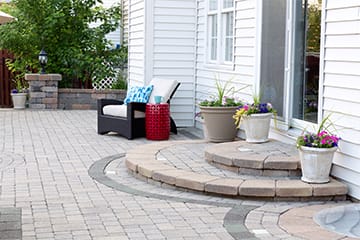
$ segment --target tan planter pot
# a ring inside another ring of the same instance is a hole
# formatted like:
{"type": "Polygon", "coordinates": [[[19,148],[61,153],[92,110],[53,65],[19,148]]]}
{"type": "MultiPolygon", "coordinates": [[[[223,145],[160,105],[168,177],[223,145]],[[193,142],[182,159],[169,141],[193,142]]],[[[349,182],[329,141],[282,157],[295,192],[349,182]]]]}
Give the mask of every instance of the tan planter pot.
{"type": "Polygon", "coordinates": [[[27,96],[27,93],[11,93],[12,100],[14,108],[15,109],[25,109],[25,105],[27,96]]]}
{"type": "Polygon", "coordinates": [[[301,163],[302,175],[301,180],[308,183],[326,183],[330,181],[329,177],[331,169],[333,157],[338,147],[328,148],[317,148],[302,146],[299,148],[299,152],[301,163]]]}
{"type": "Polygon", "coordinates": [[[200,106],[201,114],[204,120],[205,127],[207,132],[207,139],[212,142],[227,142],[232,141],[236,138],[237,130],[233,116],[237,108],[238,107],[208,107],[200,106]]]}
{"type": "Polygon", "coordinates": [[[267,142],[268,140],[269,133],[270,127],[270,123],[273,113],[261,113],[259,114],[254,114],[242,116],[242,124],[243,124],[246,136],[246,141],[252,143],[260,143],[267,142]]]}

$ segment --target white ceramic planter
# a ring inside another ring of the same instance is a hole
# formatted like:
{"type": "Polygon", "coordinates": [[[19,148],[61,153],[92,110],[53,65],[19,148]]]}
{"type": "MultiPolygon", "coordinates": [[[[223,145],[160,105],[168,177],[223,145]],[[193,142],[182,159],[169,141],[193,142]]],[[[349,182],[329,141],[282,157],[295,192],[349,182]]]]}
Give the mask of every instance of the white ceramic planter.
{"type": "Polygon", "coordinates": [[[237,108],[238,107],[208,107],[200,106],[201,116],[203,117],[206,130],[207,139],[212,142],[226,142],[233,141],[236,136],[237,130],[233,116],[237,108]]]}
{"type": "Polygon", "coordinates": [[[329,177],[332,164],[332,160],[335,153],[338,147],[328,148],[315,148],[302,146],[299,148],[299,152],[301,163],[302,175],[301,180],[305,182],[312,183],[326,183],[330,181],[329,177]]]}
{"type": "Polygon", "coordinates": [[[245,131],[246,137],[246,141],[250,143],[258,143],[267,142],[269,134],[271,117],[272,117],[273,113],[257,113],[259,114],[254,114],[242,116],[242,123],[245,131]]]}
{"type": "Polygon", "coordinates": [[[27,96],[27,93],[11,93],[12,100],[14,108],[15,109],[25,109],[25,105],[27,96]]]}

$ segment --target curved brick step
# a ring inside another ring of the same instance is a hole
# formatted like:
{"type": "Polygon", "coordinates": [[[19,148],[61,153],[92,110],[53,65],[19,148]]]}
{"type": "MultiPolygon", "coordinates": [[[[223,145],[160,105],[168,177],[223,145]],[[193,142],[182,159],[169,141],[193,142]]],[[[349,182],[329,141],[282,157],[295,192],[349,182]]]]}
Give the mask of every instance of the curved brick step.
{"type": "Polygon", "coordinates": [[[144,145],[131,150],[126,155],[125,164],[129,170],[146,178],[166,184],[182,188],[208,193],[234,197],[244,197],[274,199],[297,200],[304,200],[325,199],[330,200],[334,199],[339,200],[345,199],[347,192],[347,187],[342,183],[334,179],[325,184],[311,184],[305,183],[298,179],[279,179],[273,178],[263,179],[242,179],[213,176],[179,169],[171,165],[166,161],[161,161],[157,160],[157,154],[162,150],[170,147],[176,144],[190,144],[204,143],[204,141],[169,141],[165,142],[160,142],[144,145]]]}
{"type": "Polygon", "coordinates": [[[281,177],[296,177],[301,176],[301,168],[297,148],[293,145],[285,144],[271,139],[269,142],[259,144],[249,143],[242,141],[223,143],[212,146],[205,149],[205,159],[211,164],[217,167],[239,173],[240,174],[249,174],[258,176],[281,177]]]}

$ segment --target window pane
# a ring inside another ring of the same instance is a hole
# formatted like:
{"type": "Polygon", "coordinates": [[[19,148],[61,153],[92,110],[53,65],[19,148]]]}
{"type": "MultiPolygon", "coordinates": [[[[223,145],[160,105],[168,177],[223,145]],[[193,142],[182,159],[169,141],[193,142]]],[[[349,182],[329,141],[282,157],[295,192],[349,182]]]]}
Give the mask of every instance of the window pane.
{"type": "Polygon", "coordinates": [[[215,38],[216,39],[212,39],[211,42],[211,60],[216,60],[217,56],[217,39],[215,38]]]}
{"type": "Polygon", "coordinates": [[[226,31],[224,32],[226,32],[226,36],[233,36],[233,14],[231,11],[230,13],[226,13],[225,16],[226,31]]]}
{"type": "Polygon", "coordinates": [[[225,61],[232,61],[233,55],[233,39],[231,38],[226,38],[225,56],[225,61]]]}
{"type": "Polygon", "coordinates": [[[233,6],[233,0],[223,0],[223,8],[232,8],[233,6]]]}
{"type": "Polygon", "coordinates": [[[225,53],[224,55],[225,61],[232,61],[233,55],[233,14],[231,11],[230,13],[228,13],[224,14],[225,28],[225,53]]]}
{"type": "Polygon", "coordinates": [[[211,33],[210,31],[211,44],[210,46],[211,50],[210,59],[212,60],[216,60],[217,58],[217,15],[213,15],[208,19],[211,21],[209,21],[211,25],[211,33]]]}
{"type": "Polygon", "coordinates": [[[218,16],[214,15],[210,17],[211,19],[211,35],[212,37],[216,37],[217,35],[217,17],[218,16]]]}
{"type": "Polygon", "coordinates": [[[210,0],[209,6],[209,10],[217,10],[218,1],[216,0],[210,0]]]}

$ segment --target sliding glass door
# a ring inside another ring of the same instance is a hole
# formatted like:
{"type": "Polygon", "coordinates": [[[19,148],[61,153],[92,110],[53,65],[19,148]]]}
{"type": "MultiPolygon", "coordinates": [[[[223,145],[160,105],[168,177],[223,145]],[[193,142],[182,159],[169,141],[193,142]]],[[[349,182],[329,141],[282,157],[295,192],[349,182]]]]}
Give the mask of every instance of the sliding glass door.
{"type": "Polygon", "coordinates": [[[321,0],[301,0],[293,2],[294,6],[293,17],[294,21],[293,28],[293,45],[292,54],[293,60],[292,71],[293,93],[292,118],[303,120],[309,122],[317,123],[318,109],[319,77],[320,44],[321,30],[321,0]]]}

